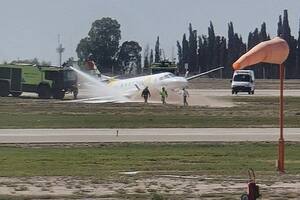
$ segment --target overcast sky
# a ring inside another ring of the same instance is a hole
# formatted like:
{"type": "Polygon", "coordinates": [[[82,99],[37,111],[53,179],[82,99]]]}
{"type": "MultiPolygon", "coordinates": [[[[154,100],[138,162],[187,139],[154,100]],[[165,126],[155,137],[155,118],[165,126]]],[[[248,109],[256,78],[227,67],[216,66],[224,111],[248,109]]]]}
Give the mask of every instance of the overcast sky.
{"type": "Polygon", "coordinates": [[[176,41],[181,40],[183,33],[188,33],[188,25],[191,21],[194,29],[198,30],[198,34],[207,34],[207,29],[210,20],[213,22],[216,34],[220,34],[227,37],[227,23],[232,20],[236,32],[240,33],[245,41],[247,38],[249,31],[253,31],[255,27],[259,27],[265,21],[267,25],[267,31],[272,36],[276,36],[278,18],[284,9],[288,9],[289,20],[293,36],[298,37],[299,22],[300,14],[300,0],[0,0],[1,5],[0,20],[0,62],[7,61],[14,59],[30,59],[36,57],[40,60],[50,61],[54,64],[58,64],[58,57],[56,50],[58,43],[58,34],[60,34],[62,43],[66,50],[63,56],[64,60],[70,57],[77,58],[75,50],[81,38],[86,37],[91,26],[92,22],[103,17],[111,17],[117,20],[121,25],[122,42],[128,40],[135,40],[143,47],[148,43],[152,49],[158,35],[160,36],[161,46],[165,51],[168,57],[171,57],[172,47],[174,47],[174,54],[176,54],[176,41]]]}

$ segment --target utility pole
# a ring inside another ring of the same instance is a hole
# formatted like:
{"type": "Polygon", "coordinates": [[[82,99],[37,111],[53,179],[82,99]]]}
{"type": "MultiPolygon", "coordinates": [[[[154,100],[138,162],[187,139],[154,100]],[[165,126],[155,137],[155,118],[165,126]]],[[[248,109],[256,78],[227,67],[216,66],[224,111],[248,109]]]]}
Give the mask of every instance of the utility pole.
{"type": "Polygon", "coordinates": [[[56,49],[59,55],[59,65],[61,68],[62,64],[62,55],[65,49],[65,47],[64,49],[60,41],[60,35],[58,35],[58,48],[56,49]]]}

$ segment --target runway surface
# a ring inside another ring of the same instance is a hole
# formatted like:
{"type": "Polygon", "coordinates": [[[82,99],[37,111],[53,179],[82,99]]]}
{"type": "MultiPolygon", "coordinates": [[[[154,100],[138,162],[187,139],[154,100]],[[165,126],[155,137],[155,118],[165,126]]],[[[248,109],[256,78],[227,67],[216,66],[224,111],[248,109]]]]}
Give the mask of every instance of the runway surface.
{"type": "MultiPolygon", "coordinates": [[[[255,141],[278,141],[279,133],[279,128],[198,128],[188,129],[185,128],[173,129],[166,128],[162,129],[156,128],[154,129],[0,129],[0,144],[10,143],[14,144],[23,143],[97,143],[120,142],[199,142],[203,141],[216,142],[255,141]]],[[[286,141],[300,141],[300,128],[288,128],[284,130],[284,136],[286,141]]]]}
{"type": "MultiPolygon", "coordinates": [[[[212,96],[247,96],[251,97],[260,96],[279,96],[279,89],[277,90],[267,89],[261,90],[263,89],[257,90],[259,89],[255,90],[255,94],[253,95],[248,95],[248,93],[246,92],[241,92],[237,94],[239,95],[233,95],[231,94],[231,90],[227,89],[214,89],[216,90],[208,89],[192,89],[190,90],[189,90],[191,94],[197,95],[212,96]]],[[[284,90],[284,95],[287,96],[292,96],[299,97],[300,95],[300,90],[295,89],[293,90],[284,90]]]]}

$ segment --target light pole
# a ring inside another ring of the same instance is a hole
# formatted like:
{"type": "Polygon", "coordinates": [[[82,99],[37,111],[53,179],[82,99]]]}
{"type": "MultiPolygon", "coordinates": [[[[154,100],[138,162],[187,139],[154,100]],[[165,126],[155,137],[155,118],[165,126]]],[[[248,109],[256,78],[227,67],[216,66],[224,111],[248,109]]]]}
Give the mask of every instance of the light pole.
{"type": "Polygon", "coordinates": [[[62,44],[60,42],[60,35],[58,35],[58,45],[59,45],[57,49],[56,49],[59,55],[59,65],[61,68],[62,64],[62,53],[64,52],[65,48],[63,48],[62,44]]]}

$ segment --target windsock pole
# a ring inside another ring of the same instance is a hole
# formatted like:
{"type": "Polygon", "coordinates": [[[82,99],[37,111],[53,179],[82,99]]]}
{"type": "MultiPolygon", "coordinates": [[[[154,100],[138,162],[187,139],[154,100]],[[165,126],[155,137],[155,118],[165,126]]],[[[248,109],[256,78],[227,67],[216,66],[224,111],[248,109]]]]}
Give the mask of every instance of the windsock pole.
{"type": "Polygon", "coordinates": [[[278,146],[278,171],[282,173],[284,173],[284,147],[285,147],[283,134],[284,122],[284,100],[283,96],[284,78],[284,64],[280,64],[280,120],[279,118],[280,124],[280,136],[278,146]]]}

